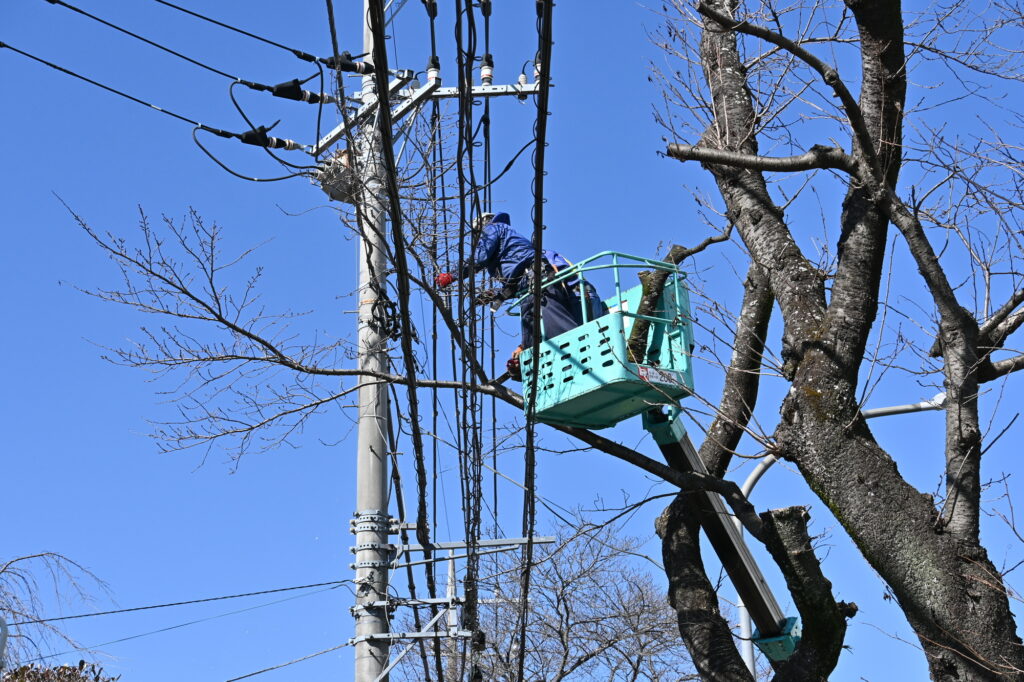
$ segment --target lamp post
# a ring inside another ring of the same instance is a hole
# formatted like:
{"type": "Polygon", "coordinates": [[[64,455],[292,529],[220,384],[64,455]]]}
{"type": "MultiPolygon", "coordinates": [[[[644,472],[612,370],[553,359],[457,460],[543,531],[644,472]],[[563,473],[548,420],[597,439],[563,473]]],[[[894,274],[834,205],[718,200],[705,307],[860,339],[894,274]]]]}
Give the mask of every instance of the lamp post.
{"type": "MultiPolygon", "coordinates": [[[[861,411],[861,415],[865,419],[931,410],[940,410],[945,408],[946,394],[942,392],[937,394],[930,400],[917,403],[870,409],[861,411]]],[[[740,642],[741,655],[751,675],[755,674],[754,648],[751,618],[741,599],[737,598],[737,605],[739,616],[740,642]]],[[[774,455],[768,455],[759,461],[742,486],[741,491],[745,498],[749,498],[753,488],[763,475],[779,458],[774,455]]],[[[732,519],[742,534],[742,526],[739,519],[732,519]]]]}

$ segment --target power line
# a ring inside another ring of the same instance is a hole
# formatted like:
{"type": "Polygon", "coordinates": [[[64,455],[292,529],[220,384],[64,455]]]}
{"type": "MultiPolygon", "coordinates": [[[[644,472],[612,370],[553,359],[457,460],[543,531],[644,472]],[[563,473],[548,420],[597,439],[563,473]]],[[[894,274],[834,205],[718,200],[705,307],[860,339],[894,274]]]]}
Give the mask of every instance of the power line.
{"type": "Polygon", "coordinates": [[[177,119],[215,133],[220,134],[226,132],[215,128],[212,128],[188,117],[163,108],[106,85],[53,63],[23,51],[7,43],[0,41],[0,49],[5,48],[49,67],[117,95],[177,119]]]}
{"type": "Polygon", "coordinates": [[[234,138],[245,144],[267,148],[281,148],[291,150],[303,149],[303,145],[290,139],[273,137],[266,135],[276,124],[269,127],[261,126],[242,133],[236,133],[209,126],[185,116],[158,106],[117,89],[25,52],[7,43],[0,41],[0,49],[6,48],[39,63],[129,100],[179,120],[193,125],[193,139],[203,152],[229,173],[243,179],[260,182],[289,179],[304,173],[298,173],[267,179],[246,177],[229,168],[201,144],[196,137],[196,132],[201,129],[222,138],[234,138]]]}
{"type": "MultiPolygon", "coordinates": [[[[533,263],[533,278],[538,290],[534,292],[533,308],[534,322],[532,356],[539,357],[540,336],[539,331],[543,280],[541,255],[543,247],[543,220],[545,156],[552,45],[552,0],[537,0],[538,61],[537,78],[540,85],[534,129],[535,134],[533,191],[534,195],[533,218],[533,242],[537,255],[533,263]]],[[[529,611],[528,602],[534,551],[533,536],[536,519],[536,452],[535,448],[536,404],[539,372],[535,371],[530,378],[530,397],[524,406],[526,414],[526,451],[524,471],[524,483],[527,489],[524,493],[523,530],[528,540],[524,553],[525,565],[521,575],[519,635],[520,650],[516,662],[518,682],[524,681],[529,611]]]]}
{"type": "Polygon", "coordinates": [[[229,79],[257,91],[268,92],[275,96],[293,100],[316,104],[323,102],[335,102],[334,98],[323,93],[315,93],[303,90],[299,87],[300,83],[298,79],[272,86],[246,80],[200,61],[88,12],[62,0],[46,0],[52,4],[59,5],[181,59],[215,74],[229,79]]]}
{"type": "Polygon", "coordinates": [[[298,58],[311,63],[319,63],[331,68],[346,72],[365,74],[370,74],[373,70],[372,64],[361,62],[357,63],[352,61],[355,57],[346,51],[333,57],[321,58],[301,50],[289,47],[280,43],[198,13],[165,0],[154,0],[159,3],[202,20],[289,52],[298,58]]]}
{"type": "Polygon", "coordinates": [[[151,631],[130,636],[83,648],[74,649],[54,654],[49,654],[26,661],[30,663],[72,654],[85,650],[95,650],[112,645],[197,624],[236,614],[247,612],[301,598],[339,588],[340,584],[310,592],[285,598],[246,608],[219,614],[151,631]]]}
{"type": "Polygon", "coordinates": [[[340,580],[326,582],[258,591],[214,597],[167,603],[122,609],[88,613],[69,616],[55,617],[14,623],[10,626],[20,626],[70,620],[97,616],[118,614],[132,612],[187,605],[269,594],[304,589],[329,586],[337,586],[352,581],[346,580],[340,580]]]}
{"type": "Polygon", "coordinates": [[[270,667],[228,680],[226,682],[235,682],[261,674],[289,666],[342,648],[351,645],[347,642],[342,644],[284,663],[270,667]]]}
{"type": "Polygon", "coordinates": [[[5,48],[55,70],[83,81],[136,103],[197,127],[220,137],[237,139],[243,143],[258,146],[294,150],[304,148],[301,144],[289,139],[271,137],[266,135],[270,128],[262,126],[242,133],[236,133],[209,126],[186,116],[161,107],[77,73],[56,64],[35,56],[0,40],[0,49],[5,48]]]}
{"type": "Polygon", "coordinates": [[[304,51],[290,47],[250,32],[214,19],[167,1],[168,0],[154,0],[158,3],[194,17],[267,44],[284,50],[289,52],[300,59],[312,63],[318,62],[327,65],[329,61],[317,57],[304,51]]]}

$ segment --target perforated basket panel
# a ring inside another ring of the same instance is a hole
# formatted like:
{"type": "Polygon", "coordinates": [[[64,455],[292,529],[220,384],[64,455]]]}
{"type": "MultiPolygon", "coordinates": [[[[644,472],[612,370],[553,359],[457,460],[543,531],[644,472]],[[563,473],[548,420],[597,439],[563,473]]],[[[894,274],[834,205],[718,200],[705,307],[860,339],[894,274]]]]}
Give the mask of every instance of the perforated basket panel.
{"type": "MultiPolygon", "coordinates": [[[[626,342],[634,319],[623,313],[635,310],[640,298],[640,286],[625,292],[620,301],[611,300],[607,302],[613,312],[556,337],[541,341],[539,351],[536,407],[538,419],[546,423],[594,428],[608,427],[657,405],[672,401],[691,393],[693,384],[690,354],[692,347],[692,330],[685,287],[671,283],[663,295],[655,315],[667,321],[652,322],[648,337],[648,364],[638,364],[627,361],[626,342]]],[[[535,369],[530,349],[521,354],[524,395],[529,401],[531,378],[535,369]]]]}

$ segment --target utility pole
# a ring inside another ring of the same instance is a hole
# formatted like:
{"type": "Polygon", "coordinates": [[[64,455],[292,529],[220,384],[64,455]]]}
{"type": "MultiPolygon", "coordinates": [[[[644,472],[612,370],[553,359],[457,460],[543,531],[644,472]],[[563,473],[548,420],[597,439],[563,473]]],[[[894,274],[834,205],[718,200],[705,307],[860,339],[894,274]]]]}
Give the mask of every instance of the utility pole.
{"type": "MultiPolygon", "coordinates": [[[[392,641],[433,639],[470,639],[474,633],[460,628],[456,609],[464,604],[465,598],[453,596],[454,576],[449,576],[449,591],[444,598],[418,599],[415,604],[439,608],[438,613],[418,632],[390,633],[387,613],[400,604],[388,596],[388,576],[401,556],[414,552],[466,549],[468,542],[433,543],[427,546],[391,544],[389,536],[397,531],[401,522],[390,517],[388,494],[389,403],[388,386],[373,376],[390,372],[387,348],[391,323],[380,316],[380,299],[386,295],[387,249],[386,233],[387,189],[381,132],[377,118],[380,104],[388,103],[392,125],[416,111],[431,99],[463,97],[460,88],[442,88],[438,68],[428,68],[426,85],[414,82],[414,71],[394,70],[382,102],[372,75],[361,68],[344,69],[363,74],[359,109],[311,147],[316,157],[347,135],[356,134],[356,179],[346,173],[349,163],[322,162],[318,180],[332,198],[356,205],[360,216],[358,335],[357,367],[364,373],[359,379],[355,516],[351,524],[354,536],[356,602],[352,609],[354,620],[354,682],[381,682],[411,648],[411,644],[389,662],[392,641]],[[391,99],[400,102],[391,109],[391,99]]],[[[539,92],[539,82],[528,83],[525,74],[513,85],[492,85],[489,64],[481,70],[482,86],[468,86],[473,99],[512,96],[522,99],[539,92]]],[[[363,0],[363,54],[373,54],[375,38],[371,26],[370,0],[363,0]]],[[[490,547],[484,552],[508,551],[531,541],[524,538],[474,542],[475,548],[490,547]]],[[[554,538],[532,538],[534,544],[554,542],[554,538]]],[[[468,555],[452,556],[448,560],[451,566],[468,555]]],[[[427,560],[410,562],[418,566],[427,560]]]]}
{"type": "MultiPolygon", "coordinates": [[[[355,682],[375,682],[388,664],[389,639],[378,636],[388,632],[387,610],[379,604],[387,602],[390,520],[387,495],[388,465],[387,441],[389,413],[388,387],[378,380],[362,376],[358,391],[357,484],[355,530],[356,604],[353,610],[355,621],[355,682]]],[[[363,372],[384,373],[388,372],[387,336],[375,314],[380,293],[385,291],[387,266],[384,247],[385,223],[380,133],[375,125],[362,126],[359,143],[358,166],[362,188],[358,198],[362,215],[359,256],[358,365],[363,372]]],[[[372,54],[374,41],[369,22],[369,0],[364,0],[363,53],[372,54]]],[[[362,99],[365,106],[377,101],[372,75],[362,77],[362,99]]]]}

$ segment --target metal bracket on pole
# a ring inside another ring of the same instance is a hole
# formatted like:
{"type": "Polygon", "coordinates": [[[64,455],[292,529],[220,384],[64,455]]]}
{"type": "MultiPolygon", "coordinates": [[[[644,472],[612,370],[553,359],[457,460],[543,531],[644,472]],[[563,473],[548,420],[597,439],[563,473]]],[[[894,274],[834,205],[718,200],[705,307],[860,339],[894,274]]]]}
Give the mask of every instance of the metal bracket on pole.
{"type": "Polygon", "coordinates": [[[392,122],[394,123],[400,120],[418,106],[423,103],[428,99],[440,88],[441,82],[440,76],[428,81],[427,84],[411,92],[404,101],[392,110],[392,122]]]}
{"type": "MultiPolygon", "coordinates": [[[[524,99],[528,96],[538,94],[541,86],[537,82],[528,84],[506,85],[485,85],[473,86],[470,90],[471,97],[475,99],[511,95],[524,99]]],[[[431,96],[435,99],[456,98],[462,95],[458,87],[446,87],[437,89],[431,96]]],[[[409,97],[413,96],[413,91],[406,90],[398,93],[399,97],[409,97]]]]}
{"type": "MultiPolygon", "coordinates": [[[[313,148],[311,152],[314,156],[321,153],[340,139],[353,129],[364,123],[376,110],[379,104],[379,99],[376,98],[365,104],[357,111],[355,115],[349,118],[347,123],[341,123],[323,137],[313,148]]],[[[396,78],[388,83],[389,96],[396,95],[402,88],[413,80],[415,73],[409,70],[398,71],[396,78]]],[[[353,97],[359,97],[362,93],[355,93],[353,97]]]]}

